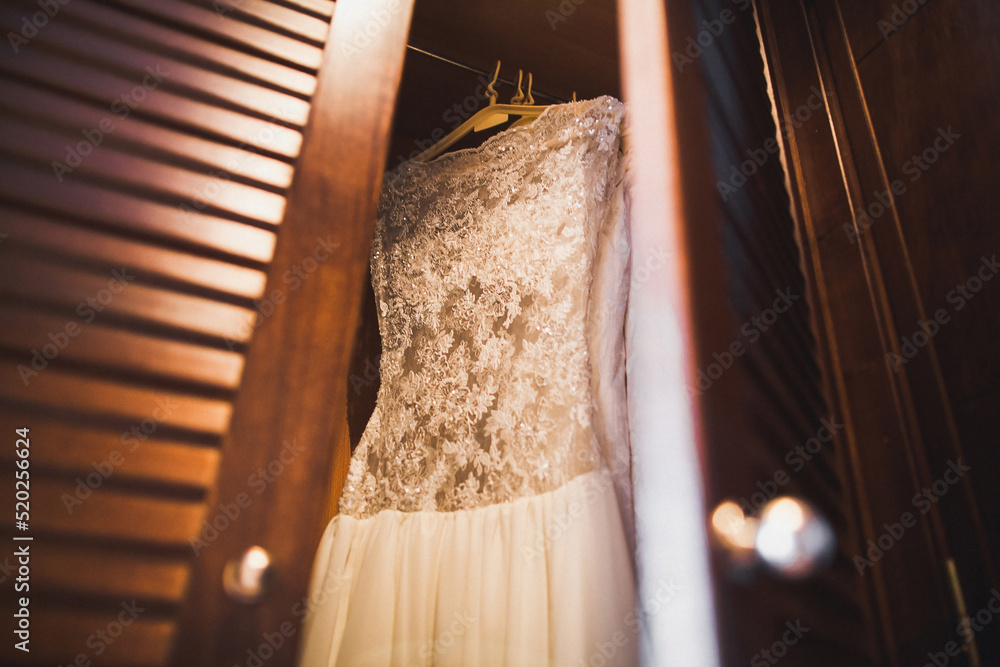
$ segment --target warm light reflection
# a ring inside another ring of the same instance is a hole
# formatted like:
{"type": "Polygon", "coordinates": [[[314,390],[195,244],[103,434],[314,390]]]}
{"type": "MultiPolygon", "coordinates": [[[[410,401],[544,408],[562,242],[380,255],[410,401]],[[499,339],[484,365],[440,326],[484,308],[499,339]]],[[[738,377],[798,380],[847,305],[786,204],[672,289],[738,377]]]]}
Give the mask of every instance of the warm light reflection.
{"type": "Polygon", "coordinates": [[[735,503],[731,501],[725,501],[717,507],[712,516],[712,525],[717,538],[729,547],[745,551],[752,550],[755,545],[755,538],[759,523],[756,518],[745,516],[741,508],[735,503]]]}
{"type": "Polygon", "coordinates": [[[767,507],[768,516],[785,525],[788,529],[793,531],[798,530],[805,524],[805,517],[802,504],[798,501],[789,497],[784,497],[777,499],[767,507]]]}
{"type": "Polygon", "coordinates": [[[828,522],[806,502],[789,497],[780,497],[768,504],[761,513],[760,525],[756,535],[756,551],[759,557],[775,571],[785,577],[798,578],[807,576],[827,565],[835,552],[836,538],[828,522]]]}
{"type": "Polygon", "coordinates": [[[718,506],[714,512],[712,518],[712,525],[718,533],[729,535],[734,534],[739,527],[744,523],[744,514],[742,510],[736,503],[729,501],[725,501],[718,506]]]}
{"type": "Polygon", "coordinates": [[[258,546],[254,546],[249,549],[246,554],[244,560],[244,567],[254,569],[261,570],[267,568],[270,563],[270,559],[266,550],[258,546]]]}

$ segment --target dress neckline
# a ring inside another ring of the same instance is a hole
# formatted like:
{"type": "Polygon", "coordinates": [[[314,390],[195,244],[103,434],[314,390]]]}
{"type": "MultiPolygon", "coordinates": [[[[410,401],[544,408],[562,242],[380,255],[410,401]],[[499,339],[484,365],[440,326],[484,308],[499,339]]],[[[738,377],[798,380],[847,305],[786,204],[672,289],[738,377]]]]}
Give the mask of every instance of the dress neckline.
{"type": "Polygon", "coordinates": [[[448,171],[466,166],[470,163],[477,164],[482,162],[482,156],[488,153],[492,156],[512,149],[522,137],[528,137],[557,122],[559,118],[572,112],[575,117],[583,118],[589,110],[608,104],[611,111],[620,111],[624,105],[621,101],[610,95],[605,95],[596,98],[547,106],[531,124],[515,127],[509,127],[483,141],[480,145],[445,153],[427,162],[404,161],[393,170],[399,175],[437,170],[448,171]]]}

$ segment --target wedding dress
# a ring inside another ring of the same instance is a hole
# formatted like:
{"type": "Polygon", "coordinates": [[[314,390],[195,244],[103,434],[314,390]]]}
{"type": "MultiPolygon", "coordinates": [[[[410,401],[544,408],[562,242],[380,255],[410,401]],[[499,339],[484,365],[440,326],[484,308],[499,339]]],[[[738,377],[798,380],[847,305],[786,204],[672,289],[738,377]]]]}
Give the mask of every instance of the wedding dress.
{"type": "Polygon", "coordinates": [[[637,661],[634,572],[629,547],[631,526],[630,473],[625,393],[623,323],[628,284],[627,202],[624,195],[624,160],[619,157],[624,105],[610,97],[548,107],[531,125],[505,130],[478,148],[451,153],[426,164],[406,164],[385,177],[370,260],[383,346],[377,404],[352,459],[338,514],[327,527],[316,556],[299,665],[457,666],[634,665],[637,661]]]}

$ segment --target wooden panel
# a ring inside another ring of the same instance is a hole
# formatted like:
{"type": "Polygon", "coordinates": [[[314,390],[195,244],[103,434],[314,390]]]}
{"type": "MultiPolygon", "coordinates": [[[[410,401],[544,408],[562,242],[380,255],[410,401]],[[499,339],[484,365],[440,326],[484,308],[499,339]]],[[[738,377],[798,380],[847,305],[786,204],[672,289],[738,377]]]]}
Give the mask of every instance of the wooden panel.
{"type": "Polygon", "coordinates": [[[179,328],[199,334],[237,341],[246,341],[252,331],[254,313],[245,308],[140,284],[129,274],[118,269],[103,274],[62,267],[44,260],[30,261],[19,257],[8,259],[9,272],[0,275],[0,291],[22,300],[31,300],[64,306],[72,311],[85,323],[110,317],[124,317],[162,326],[179,328]]]}
{"type": "MultiPolygon", "coordinates": [[[[206,179],[203,174],[163,164],[159,161],[135,156],[102,145],[93,148],[85,160],[70,174],[52,169],[56,179],[89,177],[111,180],[124,187],[149,193],[150,197],[192,202],[209,199],[211,210],[217,210],[228,216],[248,218],[267,224],[278,224],[283,216],[284,199],[282,195],[232,181],[224,183],[210,200],[205,194],[206,179]]],[[[43,164],[64,163],[68,149],[78,137],[35,127],[31,124],[18,122],[5,115],[0,115],[0,140],[8,151],[43,164]]]]}
{"type": "MultiPolygon", "coordinates": [[[[31,607],[33,636],[58,639],[47,641],[31,640],[31,653],[25,654],[14,650],[11,642],[6,642],[0,649],[0,659],[11,665],[44,665],[71,664],[80,655],[91,664],[112,667],[150,667],[164,663],[173,639],[174,625],[167,620],[151,617],[147,607],[133,606],[132,599],[120,601],[115,611],[104,614],[93,611],[75,611],[48,604],[31,607]],[[125,626],[120,622],[120,618],[131,622],[125,626]],[[111,639],[111,633],[117,633],[118,637],[111,639]],[[98,632],[111,641],[101,638],[98,632]]],[[[9,602],[4,603],[5,616],[13,613],[9,602]]]]}
{"type": "MultiPolygon", "coordinates": [[[[125,118],[115,117],[113,133],[103,139],[111,144],[127,141],[134,149],[139,148],[162,156],[166,154],[177,161],[215,170],[220,175],[237,176],[274,188],[288,188],[293,170],[291,164],[239,147],[234,147],[161,126],[129,116],[125,118]]],[[[0,100],[0,107],[20,116],[71,129],[79,138],[80,126],[95,128],[107,117],[107,109],[74,100],[9,79],[3,79],[2,84],[8,95],[0,100]]],[[[58,160],[66,160],[65,147],[58,160]]]]}
{"type": "Polygon", "coordinates": [[[251,53],[279,59],[315,72],[319,65],[322,53],[320,48],[257,26],[247,24],[237,20],[223,21],[220,13],[214,10],[196,6],[182,0],[119,0],[121,4],[165,23],[177,25],[196,34],[204,34],[225,44],[231,44],[251,53]]]}
{"type": "MultiPolygon", "coordinates": [[[[994,168],[996,156],[991,147],[1000,136],[1000,116],[993,112],[1000,103],[1000,94],[995,83],[1000,67],[1000,49],[992,38],[1000,28],[1000,11],[984,1],[977,12],[970,4],[939,0],[917,14],[885,45],[857,67],[888,182],[901,181],[907,188],[896,204],[921,299],[928,314],[944,307],[952,319],[933,340],[950,393],[957,401],[1000,388],[1000,354],[978,354],[991,349],[1000,326],[1000,283],[985,282],[982,291],[969,300],[954,289],[963,284],[1000,248],[1000,228],[991,217],[1000,206],[1000,191],[990,179],[978,177],[994,168]],[[914,69],[914,57],[930,48],[949,53],[949,58],[922,61],[919,77],[906,74],[914,69]],[[943,24],[951,26],[947,34],[940,31],[943,24]],[[926,150],[933,162],[920,157],[926,150]]],[[[890,227],[888,215],[874,224],[890,227]]]]}
{"type": "Polygon", "coordinates": [[[263,271],[133,240],[105,232],[91,230],[61,221],[57,222],[42,216],[0,205],[0,230],[7,234],[5,242],[58,256],[100,265],[108,269],[125,267],[141,280],[170,281],[246,299],[259,298],[263,292],[266,275],[263,271]]]}
{"type": "MultiPolygon", "coordinates": [[[[77,482],[51,478],[38,473],[31,477],[31,516],[29,528],[32,535],[42,536],[52,533],[81,540],[117,541],[188,549],[191,538],[198,533],[205,514],[205,505],[201,502],[162,498],[118,491],[100,486],[78,504],[66,498],[76,498],[77,482]]],[[[13,527],[13,512],[0,519],[9,532],[13,527]]],[[[2,484],[9,497],[13,497],[13,476],[2,484]]]]}
{"type": "MultiPolygon", "coordinates": [[[[59,50],[69,57],[87,61],[97,68],[115,70],[136,83],[154,82],[172,88],[182,88],[186,94],[224,106],[231,106],[265,117],[272,117],[286,123],[300,127],[305,121],[309,106],[307,101],[266,87],[188,64],[178,59],[120,41],[125,35],[115,35],[117,39],[64,22],[53,22],[33,40],[31,49],[59,50]],[[146,74],[155,74],[154,79],[146,79],[146,74]]],[[[0,10],[0,24],[9,29],[16,29],[20,15],[17,8],[6,5],[0,10]]]]}
{"type": "Polygon", "coordinates": [[[190,571],[187,554],[170,557],[146,554],[139,555],[125,552],[118,546],[109,547],[82,543],[59,543],[58,549],[44,548],[37,550],[32,559],[32,575],[47,587],[74,596],[89,596],[129,600],[136,599],[157,604],[178,604],[184,595],[190,571]],[[85,579],[78,576],[81,571],[89,573],[85,579]]]}
{"type": "Polygon", "coordinates": [[[325,21],[310,17],[299,11],[281,6],[267,0],[194,0],[194,4],[199,4],[210,8],[222,18],[244,17],[271,28],[275,28],[274,32],[282,32],[293,35],[300,39],[322,46],[329,26],[329,20],[325,21]]]}
{"type": "MultiPolygon", "coordinates": [[[[179,124],[194,131],[220,136],[235,143],[244,142],[266,152],[286,157],[295,157],[300,149],[301,135],[299,131],[266,120],[197,100],[170,91],[169,74],[162,70],[154,75],[144,71],[134,76],[114,74],[73,56],[53,55],[36,48],[16,55],[4,53],[0,60],[0,71],[34,79],[45,85],[94,100],[106,108],[123,114],[131,109],[122,96],[131,94],[136,87],[147,92],[136,94],[134,102],[144,95],[141,104],[133,114],[179,124]],[[153,88],[156,78],[162,79],[162,83],[153,88]]],[[[17,28],[13,24],[6,29],[17,28]]]]}
{"type": "MultiPolygon", "coordinates": [[[[1000,246],[1000,230],[993,220],[1000,203],[1000,192],[986,175],[994,169],[996,152],[990,149],[1000,140],[1000,120],[994,110],[1000,99],[995,82],[1000,74],[1000,50],[994,37],[1000,26],[1000,11],[994,3],[940,1],[927,4],[859,63],[855,53],[856,79],[864,97],[863,116],[847,123],[851,143],[872,142],[877,153],[867,160],[880,172],[873,177],[857,166],[865,207],[873,207],[870,192],[885,191],[894,183],[898,190],[893,209],[875,219],[865,234],[877,253],[877,265],[893,312],[888,346],[891,370],[898,376],[911,407],[928,464],[921,484],[932,485],[957,458],[971,467],[958,489],[937,502],[942,524],[942,550],[955,561],[968,610],[984,608],[998,583],[996,564],[1000,541],[986,537],[998,533],[994,509],[1000,505],[1000,489],[979,476],[993,477],[997,430],[1000,426],[1000,356],[994,343],[1000,324],[1000,290],[992,279],[1000,268],[992,258],[1000,246]],[[992,395],[995,420],[958,424],[956,405],[992,395]],[[934,334],[925,339],[920,322],[934,320],[938,313],[934,334]],[[984,528],[980,515],[984,509],[988,519],[984,528]]],[[[983,665],[1000,661],[1000,628],[987,627],[976,638],[983,665]]],[[[855,39],[847,25],[844,37],[855,39]]],[[[840,2],[845,10],[854,3],[840,2]]]]}
{"type": "MultiPolygon", "coordinates": [[[[78,333],[65,341],[66,345],[59,353],[61,359],[134,375],[138,374],[152,376],[155,381],[189,382],[226,390],[235,390],[238,386],[243,364],[242,356],[237,353],[120,330],[95,324],[75,329],[78,333]]],[[[72,320],[11,305],[5,311],[4,327],[0,331],[0,347],[21,352],[35,360],[35,350],[43,359],[50,350],[41,351],[48,345],[58,345],[60,340],[67,337],[67,324],[77,324],[72,320]]]]}
{"type": "MultiPolygon", "coordinates": [[[[98,27],[103,31],[142,36],[144,44],[156,49],[177,54],[186,60],[197,62],[221,71],[237,74],[240,78],[305,96],[311,96],[315,90],[315,75],[240,51],[166,25],[95,4],[89,0],[69,3],[61,10],[87,24],[98,27]]],[[[328,3],[328,10],[332,10],[332,3],[328,3]]]]}
{"type": "MultiPolygon", "coordinates": [[[[163,402],[163,410],[131,422],[125,420],[118,430],[36,418],[31,419],[31,438],[39,444],[32,453],[32,465],[44,470],[69,476],[76,474],[86,477],[101,468],[107,470],[110,463],[113,474],[101,475],[109,485],[153,483],[162,488],[169,486],[189,490],[207,490],[215,481],[220,456],[217,448],[167,438],[162,433],[168,428],[161,417],[178,408],[178,404],[163,402]]],[[[25,419],[0,412],[0,432],[12,433],[26,423],[25,419]]],[[[0,452],[0,460],[14,460],[15,454],[11,448],[0,452]]]]}
{"type": "MultiPolygon", "coordinates": [[[[282,287],[281,274],[315,254],[318,240],[332,234],[338,243],[285,303],[257,329],[248,354],[245,376],[225,443],[219,485],[208,501],[211,507],[246,490],[248,476],[278,458],[288,443],[299,443],[300,450],[271,485],[266,502],[254,502],[217,540],[200,552],[191,586],[200,593],[189,600],[174,665],[227,665],[244,661],[248,647],[259,644],[261,635],[289,621],[299,627],[293,607],[305,597],[315,547],[323,530],[338,450],[341,461],[350,444],[336,437],[343,432],[350,352],[368,261],[376,197],[381,181],[412,3],[400,2],[359,58],[342,48],[369,19],[373,5],[365,0],[342,0],[337,7],[314,104],[320,111],[311,116],[266,292],[282,287]],[[264,605],[243,606],[226,597],[218,584],[226,562],[254,544],[267,549],[278,574],[264,605]],[[222,618],[232,630],[221,634],[217,629],[222,618]]],[[[290,641],[269,660],[269,665],[292,665],[295,648],[290,641]]]]}
{"type": "Polygon", "coordinates": [[[89,224],[109,227],[118,232],[130,235],[139,234],[175,244],[203,249],[247,261],[267,263],[273,253],[275,238],[273,231],[261,229],[194,210],[189,211],[173,206],[110,190],[94,183],[64,181],[59,185],[58,198],[51,197],[53,177],[50,169],[32,166],[6,157],[0,151],[0,197],[5,201],[53,212],[72,219],[83,219],[89,224]]]}
{"type": "Polygon", "coordinates": [[[798,583],[760,574],[751,581],[735,581],[727,575],[728,563],[719,562],[720,616],[723,620],[726,665],[761,662],[760,652],[787,630],[786,623],[800,622],[811,630],[787,650],[797,663],[815,665],[874,665],[863,586],[851,562],[857,538],[842,433],[834,432],[817,455],[794,465],[787,458],[829,424],[843,421],[838,409],[827,398],[832,387],[823,374],[812,281],[804,272],[803,248],[799,245],[783,165],[778,153],[780,136],[768,94],[753,7],[709,0],[695,4],[698,26],[721,26],[712,31],[714,39],[693,59],[672,61],[685,78],[704,72],[708,93],[708,120],[721,234],[721,251],[725,259],[727,301],[735,321],[700,364],[705,373],[722,370],[742,390],[734,395],[717,395],[720,379],[697,387],[706,414],[713,501],[735,500],[756,514],[765,501],[777,495],[794,495],[814,504],[831,523],[838,536],[838,551],[832,567],[798,583]],[[737,436],[718,425],[730,419],[734,403],[740,405],[741,433],[737,436]],[[737,356],[727,351],[737,341],[742,352],[737,356]]]}
{"type": "Polygon", "coordinates": [[[840,12],[850,38],[850,45],[855,57],[859,63],[883,44],[895,38],[911,19],[919,14],[927,5],[932,4],[929,0],[870,0],[863,2],[854,0],[840,3],[840,12]]]}
{"type": "Polygon", "coordinates": [[[333,0],[285,0],[284,4],[300,8],[305,11],[310,12],[317,16],[329,19],[332,17],[334,4],[333,0]]]}
{"type": "Polygon", "coordinates": [[[2,376],[4,381],[0,388],[0,401],[44,408],[112,415],[137,423],[154,414],[159,414],[165,402],[175,405],[176,409],[166,411],[166,416],[162,421],[166,426],[219,435],[227,428],[231,405],[225,400],[213,400],[167,391],[130,386],[47,368],[26,384],[12,364],[2,376]]]}
{"type": "MultiPolygon", "coordinates": [[[[30,529],[16,531],[31,540],[31,654],[22,655],[8,642],[0,650],[2,664],[89,664],[160,667],[167,663],[177,634],[177,611],[191,593],[192,540],[202,534],[209,492],[216,483],[221,457],[219,445],[228,427],[256,315],[266,319],[280,303],[261,299],[316,82],[315,72],[333,5],[325,0],[267,3],[250,0],[233,12],[216,11],[212,4],[171,0],[74,1],[51,4],[56,10],[35,33],[0,53],[0,378],[0,428],[11,437],[17,428],[30,428],[30,529]],[[121,624],[122,603],[142,608],[134,622],[121,624]]],[[[13,0],[0,7],[0,24],[15,37],[44,9],[32,0],[13,0]]],[[[0,519],[0,538],[9,541],[16,528],[10,515],[0,519]]],[[[16,453],[8,446],[0,458],[9,469],[16,453]]],[[[0,482],[7,497],[13,496],[13,475],[0,482]]],[[[14,563],[0,558],[4,578],[14,563]]],[[[7,595],[3,613],[14,613],[7,595]]]]}
{"type": "MultiPolygon", "coordinates": [[[[969,612],[982,607],[992,579],[967,481],[924,512],[914,496],[935,482],[961,453],[932,348],[896,373],[888,360],[900,351],[900,338],[926,316],[915,288],[921,280],[937,281],[938,270],[917,278],[908,244],[947,260],[949,253],[920,229],[908,229],[907,217],[933,214],[933,203],[907,189],[888,210],[878,200],[914,153],[912,144],[892,156],[880,135],[868,90],[882,101],[883,127],[898,138],[916,129],[933,136],[937,125],[928,123],[927,108],[968,105],[959,100],[964,81],[951,92],[930,92],[935,80],[955,82],[955,63],[939,56],[951,49],[965,49],[976,40],[950,41],[957,25],[974,21],[958,17],[963,10],[943,11],[934,22],[929,4],[884,42],[861,54],[855,46],[870,39],[872,25],[859,19],[906,4],[844,2],[803,3],[801,15],[763,3],[773,83],[786,118],[790,118],[800,100],[813,89],[826,91],[826,108],[809,115],[821,123],[790,128],[788,139],[792,181],[802,219],[801,235],[809,247],[826,334],[830,341],[830,366],[843,412],[853,485],[858,497],[862,544],[879,539],[906,511],[918,517],[916,526],[906,533],[907,549],[891,549],[872,564],[854,559],[876,599],[883,664],[920,663],[951,640],[961,643],[954,618],[962,612],[952,593],[945,561],[955,559],[969,612]],[[897,50],[901,52],[893,71],[879,71],[864,84],[857,74],[897,50]],[[876,222],[870,229],[860,210],[874,206],[876,222]],[[929,25],[919,40],[907,41],[923,20],[929,25]],[[935,38],[941,42],[934,59],[926,59],[935,38]]],[[[933,187],[930,177],[921,180],[918,188],[933,187]]],[[[991,641],[989,629],[978,640],[991,641]]],[[[962,186],[976,182],[961,177],[962,186]]]]}

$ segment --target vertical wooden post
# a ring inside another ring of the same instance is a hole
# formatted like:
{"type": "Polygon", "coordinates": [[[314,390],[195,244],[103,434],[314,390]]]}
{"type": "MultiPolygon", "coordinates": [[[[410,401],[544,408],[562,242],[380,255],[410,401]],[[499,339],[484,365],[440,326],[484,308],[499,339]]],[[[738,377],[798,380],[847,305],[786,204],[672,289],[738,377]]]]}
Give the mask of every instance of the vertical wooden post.
{"type": "Polygon", "coordinates": [[[284,644],[266,663],[270,666],[293,664],[314,550],[323,528],[338,449],[349,445],[340,438],[345,417],[347,371],[367,265],[372,227],[412,9],[412,0],[390,0],[374,3],[363,0],[343,0],[337,4],[311,112],[265,294],[275,305],[272,315],[260,318],[247,358],[246,370],[223,453],[219,482],[209,502],[207,519],[235,514],[213,540],[199,546],[173,664],[210,666],[243,664],[277,632],[284,644]],[[231,601],[222,590],[224,564],[255,544],[267,550],[275,567],[272,585],[259,603],[247,605],[231,601]]]}

